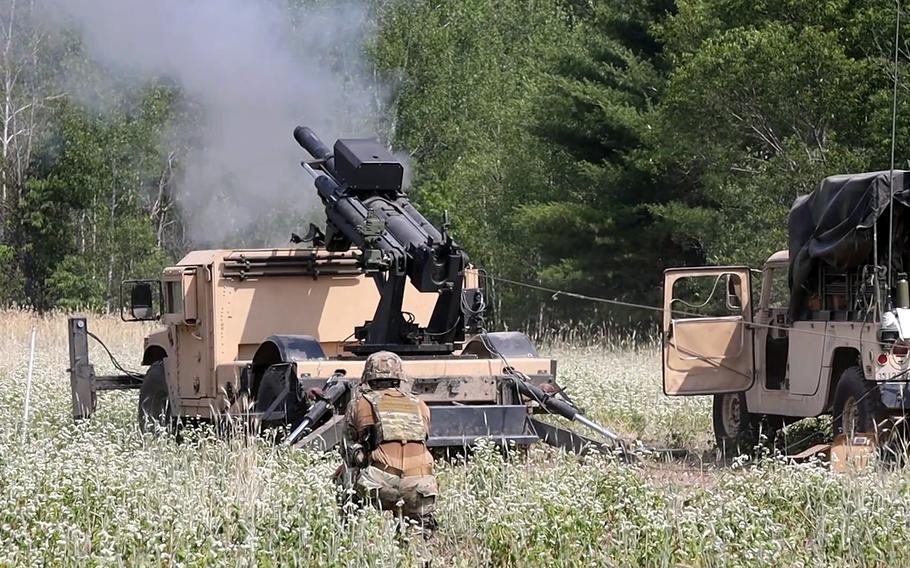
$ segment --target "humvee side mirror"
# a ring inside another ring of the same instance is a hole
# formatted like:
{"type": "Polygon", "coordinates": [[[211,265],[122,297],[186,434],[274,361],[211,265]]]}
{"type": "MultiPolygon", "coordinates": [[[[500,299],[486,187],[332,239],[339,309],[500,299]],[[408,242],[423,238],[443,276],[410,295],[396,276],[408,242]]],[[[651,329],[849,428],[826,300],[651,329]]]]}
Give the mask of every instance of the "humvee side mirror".
{"type": "Polygon", "coordinates": [[[121,290],[121,298],[125,287],[129,289],[129,303],[126,307],[121,300],[121,319],[125,321],[153,321],[159,318],[158,310],[156,309],[155,292],[155,286],[160,286],[159,281],[145,280],[130,280],[123,282],[121,290]]]}

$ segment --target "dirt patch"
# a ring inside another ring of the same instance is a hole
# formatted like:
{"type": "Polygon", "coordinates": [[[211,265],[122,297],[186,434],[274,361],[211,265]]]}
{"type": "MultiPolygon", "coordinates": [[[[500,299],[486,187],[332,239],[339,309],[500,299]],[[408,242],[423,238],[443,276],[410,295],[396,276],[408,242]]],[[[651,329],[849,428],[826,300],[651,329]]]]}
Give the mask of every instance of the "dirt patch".
{"type": "Polygon", "coordinates": [[[653,484],[663,487],[673,487],[684,490],[700,489],[709,490],[716,486],[722,473],[730,474],[730,468],[718,468],[712,464],[699,467],[693,464],[683,462],[653,463],[644,464],[640,471],[642,476],[653,484]]]}

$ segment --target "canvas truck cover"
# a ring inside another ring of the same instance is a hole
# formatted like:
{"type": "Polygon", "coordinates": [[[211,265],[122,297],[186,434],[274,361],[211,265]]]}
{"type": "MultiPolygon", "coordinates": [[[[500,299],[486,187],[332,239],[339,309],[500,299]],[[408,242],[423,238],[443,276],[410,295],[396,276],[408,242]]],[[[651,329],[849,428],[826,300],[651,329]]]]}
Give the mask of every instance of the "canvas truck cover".
{"type": "MultiPolygon", "coordinates": [[[[873,249],[872,227],[879,216],[885,222],[879,226],[879,257],[887,256],[888,208],[891,186],[891,173],[887,171],[839,175],[826,177],[816,190],[795,200],[789,214],[789,246],[790,264],[789,275],[791,292],[790,317],[795,321],[804,306],[819,266],[823,263],[837,270],[848,270],[867,263],[873,249]]],[[[900,255],[908,251],[907,243],[910,229],[905,221],[910,200],[910,178],[907,171],[894,170],[895,227],[893,244],[896,264],[901,263],[900,255]]]]}

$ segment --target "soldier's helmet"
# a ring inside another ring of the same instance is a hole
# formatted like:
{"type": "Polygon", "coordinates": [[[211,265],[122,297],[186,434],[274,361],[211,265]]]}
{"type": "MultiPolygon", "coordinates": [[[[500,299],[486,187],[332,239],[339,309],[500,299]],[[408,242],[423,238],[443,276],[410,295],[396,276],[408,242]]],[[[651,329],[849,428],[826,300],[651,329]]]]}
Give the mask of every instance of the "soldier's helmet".
{"type": "Polygon", "coordinates": [[[387,351],[382,351],[371,354],[366,360],[361,380],[362,384],[368,384],[374,381],[400,381],[404,379],[404,374],[401,360],[398,355],[387,351]]]}

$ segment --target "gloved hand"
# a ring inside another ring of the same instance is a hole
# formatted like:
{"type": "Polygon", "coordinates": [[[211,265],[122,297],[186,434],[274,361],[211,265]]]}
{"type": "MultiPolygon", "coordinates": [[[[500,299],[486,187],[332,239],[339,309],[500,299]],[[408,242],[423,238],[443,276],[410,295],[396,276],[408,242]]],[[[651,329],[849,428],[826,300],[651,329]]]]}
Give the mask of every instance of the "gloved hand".
{"type": "Polygon", "coordinates": [[[348,448],[348,458],[347,462],[354,467],[366,467],[368,464],[367,454],[362,445],[360,444],[351,444],[348,448]]]}

